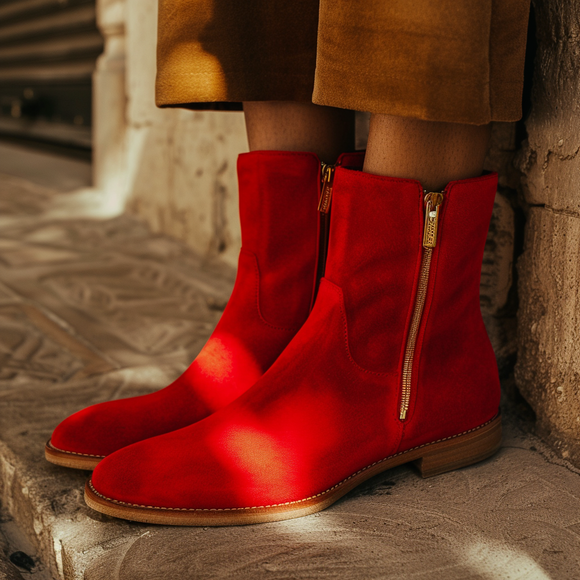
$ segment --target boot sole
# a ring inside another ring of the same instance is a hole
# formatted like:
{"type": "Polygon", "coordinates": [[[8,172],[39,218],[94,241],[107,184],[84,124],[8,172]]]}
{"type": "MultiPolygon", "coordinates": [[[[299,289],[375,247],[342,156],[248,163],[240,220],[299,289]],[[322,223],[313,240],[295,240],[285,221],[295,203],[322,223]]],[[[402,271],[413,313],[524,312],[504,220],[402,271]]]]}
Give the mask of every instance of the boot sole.
{"type": "Polygon", "coordinates": [[[84,470],[93,470],[96,466],[105,456],[99,456],[70,452],[58,449],[52,445],[50,439],[45,446],[45,456],[46,460],[56,465],[69,468],[84,470]]]}
{"type": "Polygon", "coordinates": [[[110,516],[133,521],[155,524],[189,526],[221,526],[255,524],[297,518],[318,512],[330,506],[354,488],[375,475],[392,468],[410,462],[414,463],[424,478],[434,476],[479,462],[493,455],[500,448],[502,436],[501,419],[499,415],[490,421],[479,427],[464,433],[414,448],[383,459],[357,472],[331,488],[312,497],[276,505],[242,508],[216,509],[168,508],[131,504],[104,497],[96,491],[90,479],[85,486],[85,500],[88,506],[97,511],[110,516]]]}

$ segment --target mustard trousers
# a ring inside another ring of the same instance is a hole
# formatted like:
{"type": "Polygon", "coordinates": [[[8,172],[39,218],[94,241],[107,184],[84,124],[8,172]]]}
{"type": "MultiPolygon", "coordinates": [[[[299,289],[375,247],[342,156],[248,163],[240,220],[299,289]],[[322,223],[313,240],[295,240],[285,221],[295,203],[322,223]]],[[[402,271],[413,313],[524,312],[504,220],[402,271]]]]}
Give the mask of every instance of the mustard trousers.
{"type": "Polygon", "coordinates": [[[513,121],[520,118],[529,0],[159,0],[158,61],[156,100],[158,105],[192,108],[228,108],[224,103],[277,100],[310,101],[321,105],[437,121],[483,124],[493,121],[513,121]]]}

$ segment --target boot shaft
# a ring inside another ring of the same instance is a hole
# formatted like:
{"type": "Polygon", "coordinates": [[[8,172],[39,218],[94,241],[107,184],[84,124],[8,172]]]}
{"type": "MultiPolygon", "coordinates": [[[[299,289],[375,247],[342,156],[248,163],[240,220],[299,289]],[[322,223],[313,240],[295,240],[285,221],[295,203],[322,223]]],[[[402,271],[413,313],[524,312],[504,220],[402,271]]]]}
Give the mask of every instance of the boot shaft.
{"type": "Polygon", "coordinates": [[[405,425],[405,439],[424,438],[430,419],[437,416],[433,430],[442,432],[456,423],[457,414],[483,422],[497,413],[499,402],[499,383],[495,357],[482,320],[479,299],[479,288],[483,253],[497,186],[496,174],[449,183],[442,194],[426,194],[418,181],[391,178],[338,169],[335,174],[331,230],[326,278],[341,288],[344,296],[350,350],[355,361],[367,370],[396,376],[400,396],[398,416],[405,425]]]}
{"type": "MultiPolygon", "coordinates": [[[[253,254],[259,273],[259,306],[264,319],[275,325],[295,327],[305,320],[313,304],[318,279],[323,275],[328,233],[327,216],[317,212],[326,168],[315,154],[307,152],[258,151],[239,155],[238,159],[239,205],[243,253],[253,254]]],[[[336,164],[352,168],[361,168],[365,153],[347,153],[340,156],[336,164]]]]}
{"type": "Polygon", "coordinates": [[[244,253],[253,255],[259,274],[259,306],[264,319],[274,325],[292,327],[299,326],[306,318],[310,309],[316,269],[318,216],[316,210],[319,193],[320,163],[316,155],[309,153],[259,151],[240,155],[238,159],[239,205],[242,240],[242,261],[244,253]]]}

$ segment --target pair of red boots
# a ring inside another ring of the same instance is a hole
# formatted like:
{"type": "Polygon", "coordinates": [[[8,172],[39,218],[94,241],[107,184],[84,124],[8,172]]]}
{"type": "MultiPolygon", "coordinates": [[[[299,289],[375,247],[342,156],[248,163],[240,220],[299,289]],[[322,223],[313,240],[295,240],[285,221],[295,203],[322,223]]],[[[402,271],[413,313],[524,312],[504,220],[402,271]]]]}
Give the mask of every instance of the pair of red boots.
{"type": "Polygon", "coordinates": [[[238,162],[242,240],[238,273],[232,296],[211,338],[187,371],[167,388],[149,395],[99,404],[74,414],[57,427],[45,449],[48,461],[70,467],[95,470],[85,489],[85,500],[92,509],[120,518],[153,523],[206,526],[255,523],[292,518],[322,510],[369,477],[396,465],[412,461],[426,477],[474,463],[492,455],[500,446],[499,383],[495,357],[481,317],[479,301],[480,267],[498,179],[495,174],[450,183],[442,193],[426,193],[417,181],[375,176],[361,172],[362,154],[343,154],[335,167],[324,166],[310,153],[257,152],[241,155],[238,162]]]}

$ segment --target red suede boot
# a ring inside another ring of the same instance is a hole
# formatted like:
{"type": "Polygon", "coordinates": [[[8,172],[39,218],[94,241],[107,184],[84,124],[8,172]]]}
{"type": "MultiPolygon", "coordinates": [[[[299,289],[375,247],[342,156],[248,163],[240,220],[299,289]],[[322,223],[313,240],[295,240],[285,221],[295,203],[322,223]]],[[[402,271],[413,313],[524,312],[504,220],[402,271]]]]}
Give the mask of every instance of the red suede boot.
{"type": "Polygon", "coordinates": [[[494,454],[501,442],[501,426],[498,414],[500,389],[495,357],[482,320],[479,302],[480,267],[497,184],[496,174],[450,183],[443,193],[425,193],[417,181],[380,177],[340,168],[335,173],[330,243],[327,267],[314,308],[304,326],[265,375],[236,401],[195,425],[129,446],[106,458],[95,471],[84,492],[89,506],[103,513],[135,521],[184,525],[235,525],[294,518],[324,509],[357,485],[382,470],[413,461],[425,477],[475,463],[494,454]]]}
{"type": "MultiPolygon", "coordinates": [[[[281,353],[307,318],[313,301],[319,247],[324,248],[324,240],[317,238],[320,222],[318,208],[322,166],[315,154],[307,153],[275,152],[261,151],[240,155],[238,163],[242,239],[237,278],[231,297],[221,319],[211,337],[191,366],[174,382],[163,390],[143,396],[101,403],[75,413],[56,428],[45,450],[46,458],[55,464],[90,470],[104,457],[130,444],[184,427],[202,419],[235,399],[257,381],[281,353]]],[[[338,162],[360,167],[364,155],[359,153],[343,155],[338,162]]]]}

